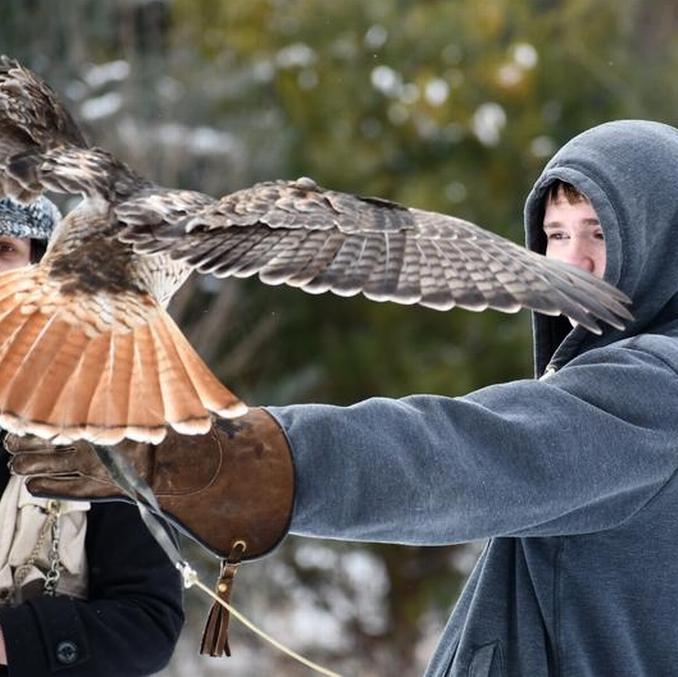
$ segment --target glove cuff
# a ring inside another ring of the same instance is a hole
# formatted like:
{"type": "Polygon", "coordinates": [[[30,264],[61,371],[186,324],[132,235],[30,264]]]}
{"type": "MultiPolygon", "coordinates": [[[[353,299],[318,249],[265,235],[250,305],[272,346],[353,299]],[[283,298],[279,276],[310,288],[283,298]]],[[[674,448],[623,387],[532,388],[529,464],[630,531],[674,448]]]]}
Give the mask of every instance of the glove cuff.
{"type": "MultiPolygon", "coordinates": [[[[202,436],[181,436],[172,443],[189,444],[197,466],[207,458],[214,471],[209,482],[189,494],[172,495],[158,492],[158,501],[163,510],[177,526],[221,558],[227,558],[239,542],[244,545],[242,560],[246,561],[262,556],[279,544],[288,531],[294,502],[294,471],[291,453],[285,435],[275,420],[262,409],[250,409],[248,413],[236,419],[218,419],[209,434],[202,436]]],[[[164,463],[162,442],[157,448],[156,464],[164,463]]],[[[172,475],[170,467],[167,474],[172,475]]]]}

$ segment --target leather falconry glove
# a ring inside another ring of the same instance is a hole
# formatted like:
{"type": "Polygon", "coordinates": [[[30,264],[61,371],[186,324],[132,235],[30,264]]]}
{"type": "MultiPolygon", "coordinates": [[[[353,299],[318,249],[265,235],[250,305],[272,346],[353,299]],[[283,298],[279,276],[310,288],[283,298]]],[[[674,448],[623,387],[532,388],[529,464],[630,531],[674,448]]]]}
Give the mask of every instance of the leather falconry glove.
{"type": "MultiPolygon", "coordinates": [[[[228,557],[237,542],[244,543],[243,561],[256,558],[272,550],[286,534],[291,514],[294,494],[294,473],[290,451],[284,434],[273,418],[262,409],[255,408],[236,420],[218,419],[208,433],[203,435],[181,435],[170,429],[162,443],[155,445],[126,440],[112,448],[123,454],[154,492],[164,513],[180,529],[222,558],[228,557]]],[[[10,466],[13,473],[27,477],[27,487],[32,494],[42,497],[90,500],[118,498],[126,499],[98,458],[91,443],[83,440],[57,447],[40,438],[7,434],[4,445],[12,456],[10,466]]]]}
{"type": "MultiPolygon", "coordinates": [[[[266,554],[278,544],[287,532],[294,502],[294,472],[290,450],[284,434],[273,418],[262,409],[255,408],[236,420],[218,419],[206,435],[181,435],[171,430],[159,445],[124,441],[113,448],[123,454],[152,489],[166,517],[178,527],[222,559],[221,572],[216,587],[217,594],[226,602],[230,597],[234,576],[240,563],[266,554]]],[[[27,486],[30,492],[40,497],[92,500],[128,499],[111,479],[90,443],[82,440],[57,448],[41,438],[7,434],[5,445],[12,458],[9,464],[13,473],[27,477],[27,486]]],[[[209,613],[202,640],[201,653],[217,656],[230,653],[227,634],[228,611],[215,603],[209,613]]]]}

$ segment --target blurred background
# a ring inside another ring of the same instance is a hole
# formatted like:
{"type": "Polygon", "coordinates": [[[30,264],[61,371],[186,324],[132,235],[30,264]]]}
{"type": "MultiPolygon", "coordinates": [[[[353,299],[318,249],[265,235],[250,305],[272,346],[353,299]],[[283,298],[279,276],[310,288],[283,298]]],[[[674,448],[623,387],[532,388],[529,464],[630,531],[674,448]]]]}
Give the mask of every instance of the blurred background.
{"type": "MultiPolygon", "coordinates": [[[[262,180],[308,175],[327,187],[381,197],[466,218],[520,242],[522,238],[522,204],[529,187],[554,151],[577,132],[608,119],[642,117],[677,124],[678,4],[673,0],[489,0],[482,2],[426,0],[5,0],[0,5],[0,50],[39,72],[61,93],[92,142],[106,148],[158,183],[221,195],[262,180]]],[[[249,281],[194,277],[176,297],[171,311],[217,375],[251,405],[317,401],[344,404],[376,395],[401,396],[417,392],[457,395],[493,382],[531,376],[529,315],[437,311],[314,295],[249,281]]],[[[421,673],[481,544],[435,548],[331,543],[290,537],[274,555],[240,568],[233,603],[281,641],[339,672],[360,676],[421,673]]],[[[208,601],[191,589],[186,594],[188,620],[176,656],[162,675],[304,675],[309,674],[232,621],[232,659],[198,657],[197,650],[208,601]]],[[[184,549],[207,581],[215,580],[218,563],[187,542],[184,549]]]]}

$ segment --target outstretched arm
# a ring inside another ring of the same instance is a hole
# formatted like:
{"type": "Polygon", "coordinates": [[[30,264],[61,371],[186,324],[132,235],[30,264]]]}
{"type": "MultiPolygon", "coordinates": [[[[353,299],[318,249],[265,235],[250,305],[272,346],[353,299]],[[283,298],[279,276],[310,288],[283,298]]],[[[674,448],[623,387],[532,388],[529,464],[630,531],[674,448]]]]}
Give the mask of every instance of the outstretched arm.
{"type": "MultiPolygon", "coordinates": [[[[485,388],[464,397],[413,396],[399,400],[376,398],[348,407],[305,405],[255,410],[225,427],[215,426],[210,435],[183,439],[174,449],[169,463],[162,461],[169,451],[166,443],[121,449],[142,468],[163,467],[164,476],[155,474],[151,481],[163,508],[179,523],[189,524],[188,532],[219,553],[244,534],[249,543],[269,525],[263,553],[277,542],[287,528],[294,490],[296,494],[289,527],[294,533],[334,538],[426,544],[444,544],[498,536],[559,535],[600,530],[616,526],[642,508],[678,469],[674,448],[678,424],[671,405],[678,399],[678,357],[672,366],[649,351],[628,345],[589,351],[546,381],[523,380],[485,388]],[[190,478],[207,452],[220,454],[203,488],[172,501],[162,489],[190,478]],[[646,396],[661,391],[662,398],[646,396]]],[[[91,454],[35,453],[18,453],[12,468],[20,474],[30,475],[29,488],[42,495],[95,496],[89,475],[105,482],[105,473],[91,454]]]]}
{"type": "Polygon", "coordinates": [[[285,430],[293,450],[297,476],[297,496],[291,530],[296,533],[335,538],[427,544],[443,544],[500,536],[560,535],[607,529],[624,521],[654,496],[678,468],[675,446],[678,424],[673,408],[678,392],[675,367],[647,351],[628,346],[591,350],[545,381],[525,380],[492,386],[459,398],[416,396],[395,400],[377,398],[346,408],[317,405],[269,409],[285,430]]]}

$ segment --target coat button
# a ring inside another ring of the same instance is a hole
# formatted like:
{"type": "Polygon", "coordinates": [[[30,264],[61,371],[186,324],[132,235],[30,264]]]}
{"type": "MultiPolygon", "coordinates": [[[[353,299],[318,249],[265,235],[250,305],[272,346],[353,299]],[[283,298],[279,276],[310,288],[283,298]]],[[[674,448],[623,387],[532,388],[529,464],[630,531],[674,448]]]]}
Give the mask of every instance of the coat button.
{"type": "Polygon", "coordinates": [[[78,658],[78,647],[73,641],[61,641],[56,648],[56,656],[58,661],[63,664],[68,665],[74,663],[78,658]]]}

